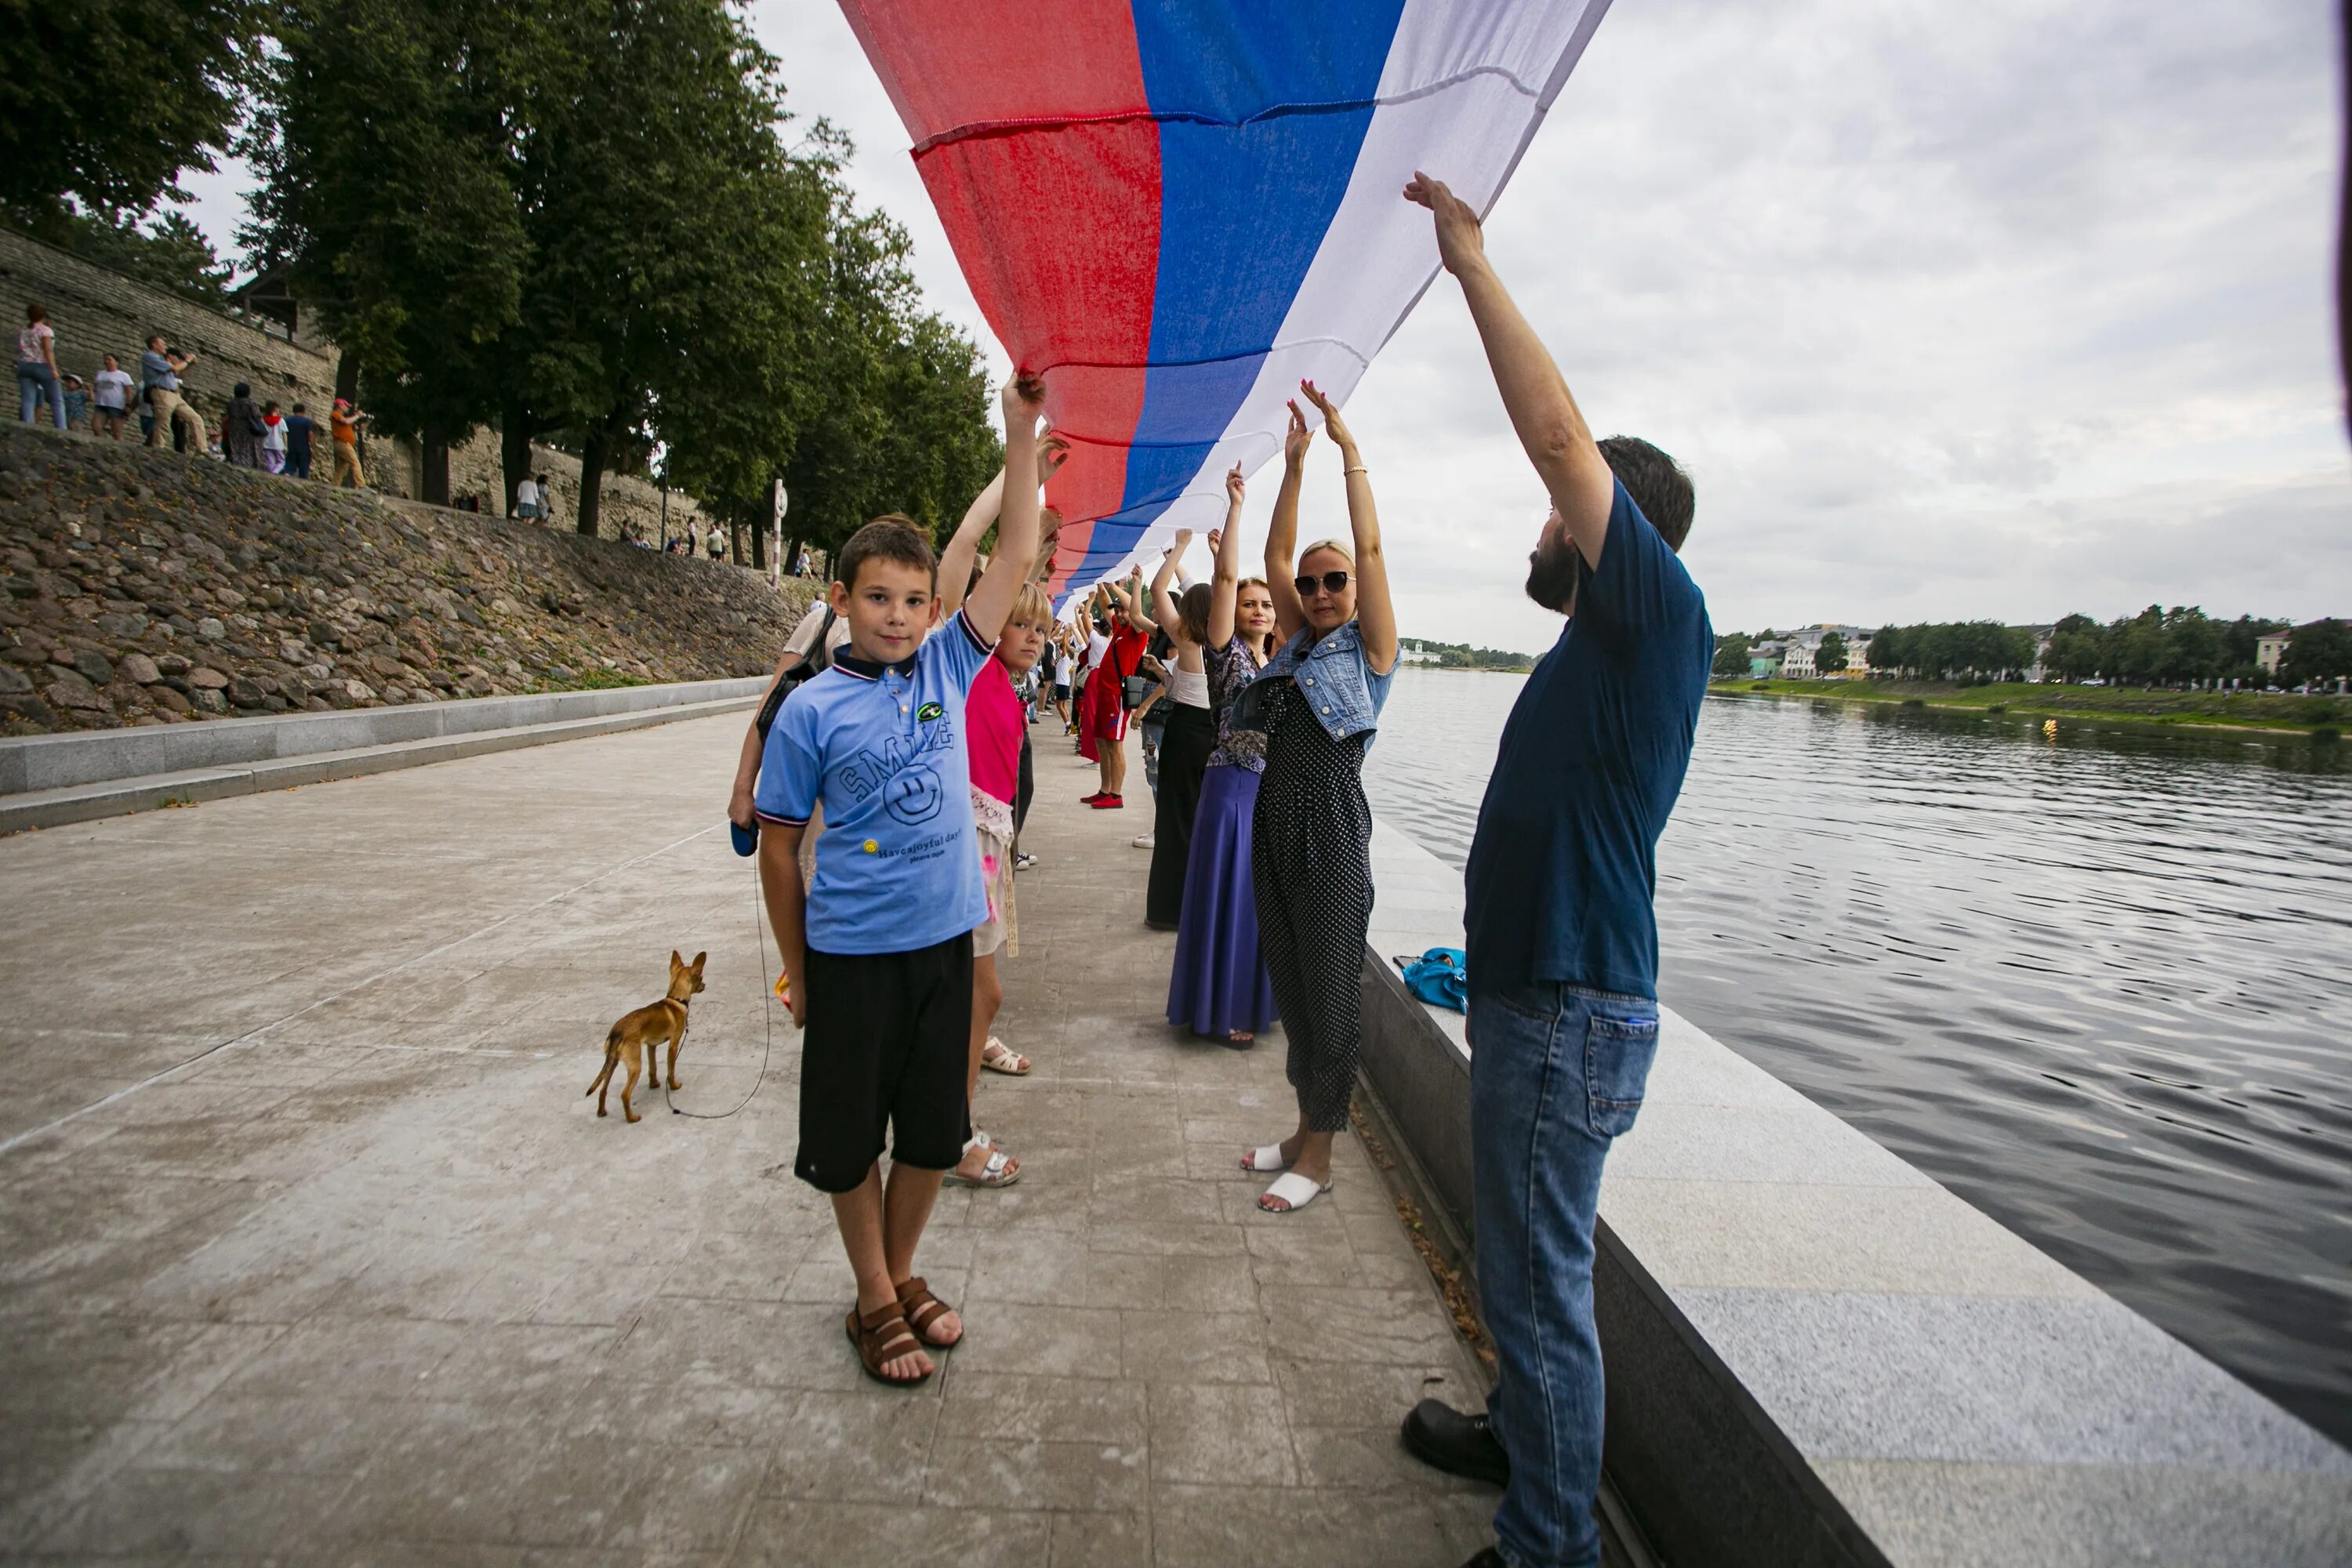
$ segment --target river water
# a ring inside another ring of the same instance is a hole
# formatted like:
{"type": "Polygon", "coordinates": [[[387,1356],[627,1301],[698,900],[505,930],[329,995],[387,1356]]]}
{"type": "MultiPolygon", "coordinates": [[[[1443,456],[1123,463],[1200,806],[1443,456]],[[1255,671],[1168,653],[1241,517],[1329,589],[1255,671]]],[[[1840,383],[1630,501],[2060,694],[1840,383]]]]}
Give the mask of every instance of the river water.
{"type": "MultiPolygon", "coordinates": [[[[2053,738],[2039,720],[1759,697],[1708,698],[1686,786],[1658,854],[1662,1000],[2344,1444],[2352,1441],[2352,742],[2062,721],[2053,738]]],[[[1365,774],[1373,810],[1459,868],[1519,676],[1401,671],[1365,774]]]]}

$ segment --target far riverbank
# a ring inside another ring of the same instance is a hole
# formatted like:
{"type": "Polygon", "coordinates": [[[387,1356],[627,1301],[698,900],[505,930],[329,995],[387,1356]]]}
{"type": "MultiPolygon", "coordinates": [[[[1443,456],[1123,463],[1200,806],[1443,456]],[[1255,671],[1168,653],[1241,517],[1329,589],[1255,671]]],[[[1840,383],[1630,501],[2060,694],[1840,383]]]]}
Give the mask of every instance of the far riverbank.
{"type": "Polygon", "coordinates": [[[2310,735],[2336,734],[2352,726],[2352,697],[2252,692],[2185,691],[2043,683],[2003,682],[1963,687],[1953,683],[1864,679],[1718,679],[1709,683],[1711,694],[1732,696],[1769,695],[1940,708],[1979,713],[2004,712],[2024,716],[2245,730],[2310,735]]]}

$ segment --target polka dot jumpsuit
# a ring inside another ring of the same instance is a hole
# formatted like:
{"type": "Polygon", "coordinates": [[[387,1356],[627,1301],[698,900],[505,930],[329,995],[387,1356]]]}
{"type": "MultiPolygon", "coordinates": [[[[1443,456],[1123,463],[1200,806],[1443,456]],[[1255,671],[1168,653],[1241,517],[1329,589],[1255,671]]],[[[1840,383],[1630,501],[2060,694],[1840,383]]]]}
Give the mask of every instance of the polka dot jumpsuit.
{"type": "Polygon", "coordinates": [[[1309,1131],[1345,1131],[1361,1049],[1360,978],[1374,896],[1368,854],[1372,821],[1360,777],[1371,731],[1334,740],[1290,679],[1278,679],[1265,696],[1268,752],[1253,827],[1252,865],[1261,944],[1287,1042],[1287,1074],[1309,1131]]]}

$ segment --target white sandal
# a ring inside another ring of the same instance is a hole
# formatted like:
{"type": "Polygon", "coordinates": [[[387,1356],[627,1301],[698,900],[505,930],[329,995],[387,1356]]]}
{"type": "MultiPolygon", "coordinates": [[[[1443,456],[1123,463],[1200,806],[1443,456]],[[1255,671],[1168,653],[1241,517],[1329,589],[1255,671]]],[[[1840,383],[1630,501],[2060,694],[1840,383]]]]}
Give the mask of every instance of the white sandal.
{"type": "Polygon", "coordinates": [[[1331,1183],[1326,1182],[1319,1184],[1299,1173],[1293,1172],[1281,1175],[1261,1196],[1260,1211],[1274,1214],[1294,1214],[1299,1212],[1317,1196],[1330,1190],[1331,1183]],[[1288,1206],[1279,1209],[1269,1209],[1265,1206],[1265,1198],[1279,1199],[1288,1206]]]}
{"type": "Polygon", "coordinates": [[[1285,1170],[1287,1163],[1283,1157],[1280,1144],[1263,1147],[1244,1155],[1241,1163],[1243,1170],[1269,1173],[1285,1170]]]}
{"type": "Polygon", "coordinates": [[[1008,1187],[1019,1179],[1022,1167],[1003,1151],[993,1147],[984,1133],[978,1133],[965,1144],[965,1153],[980,1147],[989,1149],[989,1155],[982,1173],[969,1177],[951,1168],[943,1175],[945,1183],[988,1188],[1008,1187]]]}
{"type": "Polygon", "coordinates": [[[985,1069],[1008,1076],[1026,1076],[1032,1069],[1033,1064],[1029,1059],[1012,1050],[997,1037],[990,1036],[984,1043],[982,1057],[982,1065],[985,1069]]]}

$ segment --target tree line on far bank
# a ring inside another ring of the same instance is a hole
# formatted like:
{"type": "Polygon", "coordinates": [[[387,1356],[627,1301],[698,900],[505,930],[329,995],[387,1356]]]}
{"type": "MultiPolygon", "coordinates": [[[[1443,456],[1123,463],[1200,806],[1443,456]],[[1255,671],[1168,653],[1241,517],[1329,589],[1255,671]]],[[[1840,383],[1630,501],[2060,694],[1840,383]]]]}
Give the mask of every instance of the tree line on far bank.
{"type": "MultiPolygon", "coordinates": [[[[203,33],[117,80],[149,11],[68,7],[83,23],[36,29],[34,64],[1,88],[3,137],[26,155],[0,173],[0,206],[21,226],[92,255],[104,246],[147,263],[134,222],[215,148],[236,144],[262,179],[241,237],[257,269],[279,273],[343,354],[339,393],[358,397],[382,434],[415,437],[423,451],[425,500],[447,500],[447,449],[486,426],[499,432],[509,503],[537,439],[577,454],[583,467],[577,528],[595,531],[601,476],[649,468],[733,524],[764,522],[778,478],[788,486],[790,540],[831,549],[876,512],[900,510],[934,528],[957,515],[1001,461],[979,349],[921,303],[908,268],[908,237],[885,215],[857,211],[840,175],[850,144],[834,127],[790,121],[778,65],[724,0],[168,0],[203,33]],[[151,106],[110,124],[107,104],[151,106]]],[[[767,537],[752,528],[750,560],[764,564],[767,537]]]]}
{"type": "MultiPolygon", "coordinates": [[[[2086,615],[2070,615],[2055,624],[2039,659],[2047,676],[2072,681],[2097,679],[2147,688],[2235,681],[2254,686],[2329,682],[2352,672],[2352,625],[2325,620],[2294,632],[2275,675],[2256,664],[2259,639],[2293,629],[2290,622],[2242,616],[2228,622],[2210,617],[2198,606],[2150,607],[2103,625],[2086,615]]],[[[1885,626],[1871,637],[1864,655],[1874,675],[1935,680],[2012,679],[2035,666],[2040,639],[2034,628],[1974,621],[1885,626]]],[[[1754,637],[1741,632],[1719,636],[1713,672],[1719,676],[1745,675],[1753,644],[1775,637],[1769,629],[1754,637]]],[[[1849,667],[1844,638],[1832,632],[1816,653],[1815,668],[1824,674],[1842,673],[1849,667]]]]}

